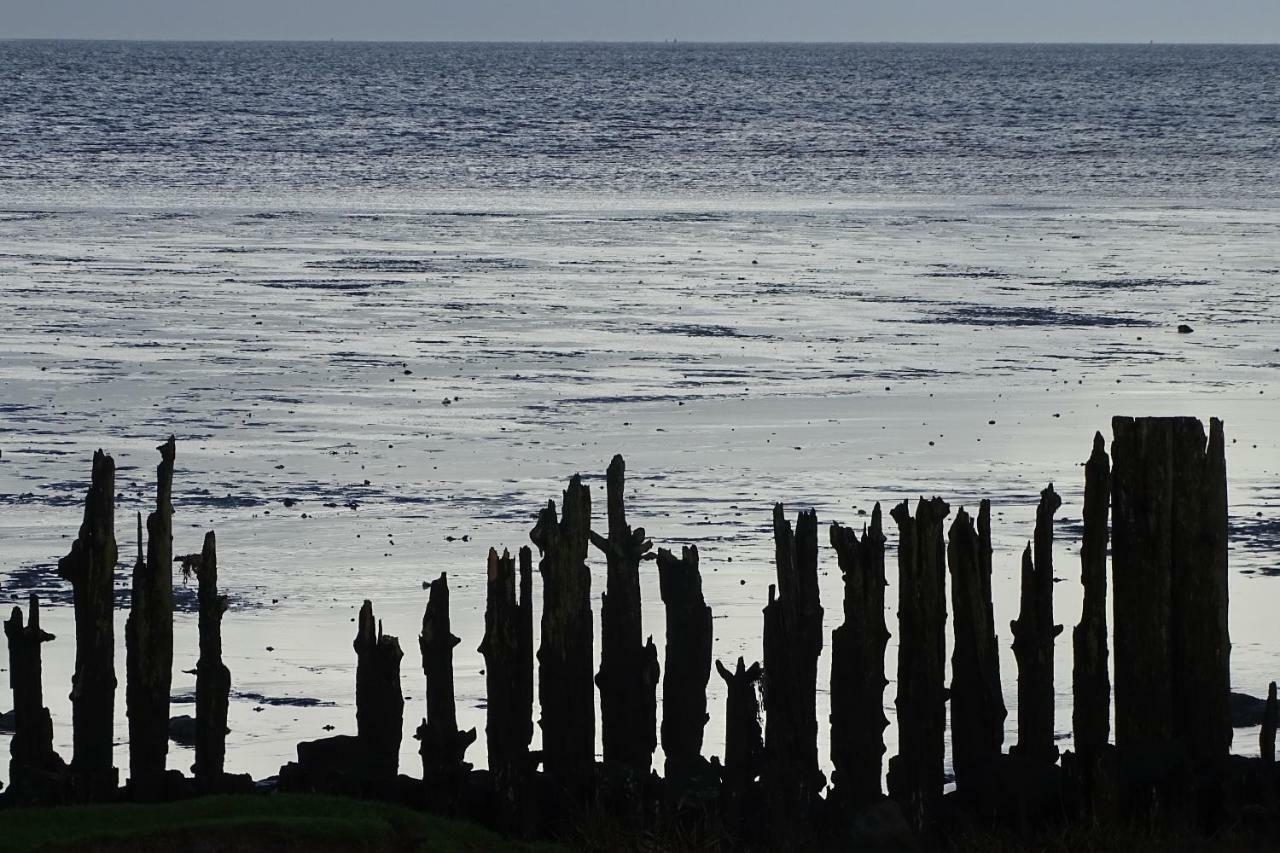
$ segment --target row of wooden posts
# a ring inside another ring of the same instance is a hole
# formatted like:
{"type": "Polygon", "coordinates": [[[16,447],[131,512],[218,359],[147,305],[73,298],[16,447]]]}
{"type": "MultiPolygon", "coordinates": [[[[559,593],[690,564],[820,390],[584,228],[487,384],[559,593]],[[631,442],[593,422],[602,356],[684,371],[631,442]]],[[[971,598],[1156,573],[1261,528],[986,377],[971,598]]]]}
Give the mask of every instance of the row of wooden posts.
{"type": "MultiPolygon", "coordinates": [[[[886,541],[878,503],[862,532],[835,523],[828,532],[844,580],[843,623],[831,633],[830,710],[831,790],[820,767],[816,697],[824,632],[818,585],[818,521],[813,510],[800,511],[793,527],[778,504],[773,514],[777,576],[763,613],[763,662],[715,667],[728,686],[723,758],[702,757],[712,654],[712,613],[703,596],[697,549],[659,550],[625,519],[623,459],[618,455],[607,470],[607,533],[592,531],[590,489],[577,477],[539,513],[530,537],[540,556],[543,601],[537,684],[542,747],[532,752],[534,696],[533,551],[489,553],[483,654],[486,664],[488,773],[484,784],[501,825],[527,829],[539,764],[551,790],[582,793],[597,779],[595,689],[600,692],[603,762],[644,787],[661,734],[667,803],[711,785],[728,813],[760,805],[770,825],[803,825],[820,807],[852,813],[884,799],[886,541]],[[641,625],[640,566],[654,558],[666,614],[665,663],[641,625]],[[601,666],[594,676],[589,544],[605,554],[608,576],[601,605],[601,666]],[[655,692],[663,684],[660,731],[655,692]]],[[[1072,634],[1074,755],[1063,763],[1089,808],[1142,802],[1182,767],[1201,778],[1221,770],[1230,750],[1226,473],[1222,424],[1186,418],[1114,418],[1111,462],[1100,434],[1085,469],[1081,570],[1083,612],[1072,634]],[[1114,640],[1114,746],[1108,641],[1114,640]],[[1113,578],[1113,631],[1108,632],[1107,575],[1113,578]]],[[[1053,519],[1062,502],[1051,485],[1041,493],[1032,540],[1022,557],[1020,610],[1011,627],[1017,669],[1017,738],[1008,754],[992,588],[991,506],[982,500],[975,517],[960,509],[943,535],[949,506],[937,497],[898,505],[889,513],[898,528],[897,754],[888,762],[888,792],[912,827],[926,829],[938,814],[944,791],[944,735],[949,702],[956,797],[980,808],[1058,766],[1055,710],[1053,519]],[[948,570],[953,641],[950,688],[945,684],[948,570]]],[[[51,722],[41,694],[39,609],[34,597],[26,626],[19,608],[7,623],[17,730],[12,743],[11,796],[26,800],[104,800],[119,796],[112,751],[114,692],[113,582],[116,563],[113,460],[99,450],[78,538],[58,569],[75,591],[76,661],[72,689],[73,753],[69,768],[53,750],[51,722]]],[[[160,799],[189,781],[166,768],[173,646],[171,495],[175,444],[161,445],[156,508],[146,519],[146,552],[134,567],[131,611],[126,626],[130,797],[160,799]]],[[[366,601],[357,620],[357,734],[300,744],[298,761],[281,769],[280,787],[323,790],[396,779],[403,723],[399,641],[383,632],[366,601]]],[[[419,641],[427,690],[427,716],[418,730],[424,783],[439,801],[456,800],[472,775],[463,757],[477,733],[456,727],[447,577],[432,581],[419,641]]],[[[210,531],[200,554],[175,558],[198,578],[200,653],[197,672],[194,790],[224,790],[247,781],[223,773],[230,675],[222,660],[215,538],[210,531]]],[[[1273,761],[1276,712],[1273,688],[1263,738],[1273,761]]]]}

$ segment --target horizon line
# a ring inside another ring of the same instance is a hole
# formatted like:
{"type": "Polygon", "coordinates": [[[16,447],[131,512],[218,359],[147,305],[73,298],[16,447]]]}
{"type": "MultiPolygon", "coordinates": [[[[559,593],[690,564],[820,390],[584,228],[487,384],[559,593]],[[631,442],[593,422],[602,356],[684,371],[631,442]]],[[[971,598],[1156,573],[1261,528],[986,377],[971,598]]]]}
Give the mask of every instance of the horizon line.
{"type": "Polygon", "coordinates": [[[1175,46],[1268,47],[1280,46],[1280,41],[1179,41],[1157,40],[1138,41],[1080,40],[1072,41],[992,40],[906,40],[892,39],[858,40],[780,39],[606,39],[508,39],[504,38],[482,39],[344,38],[237,37],[137,37],[39,36],[0,36],[0,43],[19,42],[81,42],[206,44],[211,43],[248,43],[339,44],[510,45],[821,45],[835,46],[846,45],[993,46],[1175,46]]]}

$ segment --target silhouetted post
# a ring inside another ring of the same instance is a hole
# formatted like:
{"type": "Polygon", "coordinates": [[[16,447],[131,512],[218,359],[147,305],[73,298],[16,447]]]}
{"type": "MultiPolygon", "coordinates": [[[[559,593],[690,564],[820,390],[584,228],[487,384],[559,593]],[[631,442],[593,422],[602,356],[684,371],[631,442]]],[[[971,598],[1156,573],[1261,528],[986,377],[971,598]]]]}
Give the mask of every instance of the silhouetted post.
{"type": "Polygon", "coordinates": [[[593,657],[593,629],[590,602],[590,573],[586,563],[591,510],[589,488],[583,485],[579,476],[574,475],[563,495],[563,519],[558,519],[554,501],[547,502],[530,537],[541,553],[540,570],[543,580],[544,601],[541,630],[541,646],[538,652],[543,757],[546,773],[562,784],[575,786],[589,778],[594,768],[595,725],[595,699],[592,679],[593,657]]]}
{"type": "Polygon", "coordinates": [[[1051,483],[1042,493],[1037,510],[1033,545],[1027,545],[1022,558],[1020,617],[1011,623],[1014,639],[1013,648],[1018,665],[1018,740],[1010,753],[1051,765],[1059,755],[1054,740],[1054,640],[1063,627],[1053,623],[1053,570],[1052,555],[1054,514],[1062,504],[1051,483]]]}
{"type": "Polygon", "coordinates": [[[906,500],[890,511],[899,528],[899,630],[897,714],[899,733],[899,753],[890,762],[888,777],[889,793],[900,803],[909,823],[921,830],[932,820],[941,799],[944,780],[945,678],[946,649],[945,558],[943,523],[950,507],[938,497],[927,500],[921,497],[913,519],[906,500]]]}
{"type": "Polygon", "coordinates": [[[427,715],[417,732],[422,760],[424,781],[431,782],[452,780],[456,783],[459,776],[471,767],[463,761],[467,749],[476,739],[475,729],[462,732],[457,729],[453,668],[453,649],[461,640],[451,633],[447,575],[443,573],[430,586],[428,601],[424,613],[420,643],[424,672],[426,679],[427,715]]]}
{"type": "Polygon", "coordinates": [[[1179,752],[1209,770],[1227,759],[1232,735],[1229,711],[1229,638],[1227,620],[1227,524],[1224,438],[1221,420],[1211,419],[1207,444],[1202,423],[1193,418],[1113,418],[1112,524],[1115,623],[1114,632],[1116,749],[1129,781],[1140,786],[1158,782],[1179,752]]]}
{"type": "Polygon", "coordinates": [[[991,582],[990,537],[990,503],[984,500],[980,503],[978,533],[972,519],[963,508],[959,510],[950,528],[947,552],[951,582],[954,646],[952,659],[951,716],[953,767],[958,791],[965,796],[989,787],[993,767],[999,760],[1002,750],[1006,713],[1000,680],[998,638],[995,632],[991,582]]]}
{"type": "Polygon", "coordinates": [[[114,573],[118,555],[114,531],[114,459],[99,450],[94,453],[91,485],[88,491],[82,525],[68,555],[59,561],[57,572],[73,586],[76,633],[76,659],[72,683],[73,755],[71,766],[76,798],[96,802],[114,795],[119,776],[113,764],[113,728],[116,681],[114,666],[114,573]]]}
{"type": "Polygon", "coordinates": [[[1269,684],[1260,735],[1260,754],[1264,763],[1269,766],[1275,764],[1275,756],[1277,727],[1280,722],[1280,705],[1277,701],[1277,685],[1274,681],[1269,684]]]}
{"type": "Polygon", "coordinates": [[[758,662],[746,667],[743,658],[739,657],[735,671],[730,672],[717,659],[715,667],[727,686],[726,723],[723,776],[724,790],[730,813],[729,824],[735,826],[741,816],[739,811],[761,769],[764,751],[760,721],[760,708],[756,684],[761,680],[762,672],[758,662]]]}
{"type": "Polygon", "coordinates": [[[707,711],[707,685],[710,677],[713,633],[712,611],[704,601],[697,546],[685,546],[679,559],[666,549],[658,549],[657,559],[661,596],[664,602],[666,618],[666,651],[663,687],[662,743],[665,755],[665,774],[669,781],[686,775],[705,764],[702,754],[705,724],[709,718],[707,711]]]}
{"type": "Polygon", "coordinates": [[[886,684],[884,657],[889,634],[885,620],[885,538],[883,534],[881,510],[878,502],[873,509],[869,528],[864,527],[861,540],[853,529],[832,523],[829,535],[844,579],[844,623],[833,631],[831,657],[831,751],[834,792],[842,805],[855,807],[878,800],[882,795],[884,731],[888,724],[883,707],[883,695],[886,684]]]}
{"type": "Polygon", "coordinates": [[[224,775],[226,738],[231,677],[222,657],[221,623],[228,606],[226,596],[219,594],[217,583],[216,537],[212,530],[204,536],[202,553],[181,558],[184,572],[195,572],[198,584],[197,597],[199,612],[199,657],[196,669],[196,726],[195,761],[192,769],[196,779],[208,789],[217,785],[224,775]]]}
{"type": "Polygon", "coordinates": [[[484,639],[478,649],[485,659],[487,705],[486,730],[488,761],[498,799],[498,826],[507,831],[526,831],[531,828],[532,797],[527,795],[526,780],[534,765],[529,751],[532,735],[533,663],[532,636],[531,550],[524,546],[519,552],[520,594],[517,598],[516,561],[504,550],[501,557],[491,547],[488,557],[488,581],[484,639]]]}
{"type": "Polygon", "coordinates": [[[595,680],[600,692],[603,755],[605,761],[625,765],[642,775],[648,775],[656,743],[656,687],[659,676],[656,648],[650,638],[647,644],[642,642],[641,602],[639,568],[641,561],[653,557],[648,552],[651,547],[643,528],[632,529],[626,521],[624,504],[625,464],[622,455],[614,455],[607,472],[608,539],[591,532],[591,542],[606,555],[607,581],[601,609],[602,641],[600,670],[595,680]]]}
{"type": "Polygon", "coordinates": [[[353,644],[357,655],[356,694],[357,735],[373,775],[386,779],[393,778],[397,773],[403,726],[404,699],[400,681],[400,664],[403,654],[397,638],[383,633],[381,624],[375,620],[370,601],[365,600],[358,615],[358,632],[353,644]]]}
{"type": "Polygon", "coordinates": [[[1098,432],[1095,436],[1092,454],[1086,465],[1081,553],[1082,581],[1084,592],[1081,621],[1073,631],[1073,728],[1075,749],[1082,756],[1096,755],[1107,746],[1110,734],[1110,683],[1108,667],[1108,633],[1106,612],[1107,584],[1106,558],[1108,541],[1108,514],[1110,494],[1110,462],[1102,435],[1098,432]]]}
{"type": "Polygon", "coordinates": [[[13,694],[14,732],[11,742],[9,796],[21,802],[45,804],[56,798],[67,766],[53,749],[51,715],[43,703],[41,645],[54,639],[53,635],[43,631],[40,625],[38,597],[32,593],[29,599],[29,622],[24,627],[22,611],[18,606],[13,608],[11,617],[4,625],[9,651],[9,679],[13,694]]]}

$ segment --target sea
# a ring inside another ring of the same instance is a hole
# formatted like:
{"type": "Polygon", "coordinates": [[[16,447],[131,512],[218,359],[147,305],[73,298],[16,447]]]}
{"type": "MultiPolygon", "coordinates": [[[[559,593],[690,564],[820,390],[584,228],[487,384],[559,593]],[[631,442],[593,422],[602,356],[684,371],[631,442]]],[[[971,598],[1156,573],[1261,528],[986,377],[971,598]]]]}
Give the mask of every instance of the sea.
{"type": "MultiPolygon", "coordinates": [[[[0,599],[14,606],[39,593],[45,627],[44,685],[59,750],[70,757],[71,592],[54,567],[76,536],[95,448],[117,462],[117,766],[127,767],[123,637],[138,514],[154,508],[157,444],[176,436],[174,552],[198,552],[205,530],[217,530],[226,660],[233,677],[227,769],[270,777],[302,741],[354,730],[354,617],[363,599],[404,649],[405,771],[420,768],[411,732],[426,711],[417,640],[429,581],[446,572],[451,589],[459,724],[481,732],[467,758],[485,766],[483,620],[487,550],[525,546],[537,511],[581,472],[603,528],[604,471],[615,453],[626,457],[628,518],[662,548],[698,545],[718,660],[760,659],[762,610],[773,580],[772,505],[859,527],[882,504],[890,553],[886,620],[897,634],[894,503],[935,495],[973,514],[980,499],[993,501],[995,610],[1011,744],[1017,715],[1010,623],[1017,613],[1019,566],[1041,489],[1051,482],[1064,499],[1055,527],[1057,719],[1060,747],[1070,748],[1070,627],[1079,620],[1082,464],[1115,415],[1185,414],[1225,420],[1230,478],[1232,689],[1259,696],[1280,665],[1280,46],[1133,45],[169,43],[0,40],[0,599]]],[[[178,573],[173,714],[194,714],[195,591],[178,573]]],[[[841,574],[823,533],[819,579],[828,635],[843,620],[841,574]]],[[[645,629],[664,656],[665,622],[655,568],[642,567],[645,629]]],[[[724,685],[712,675],[706,753],[722,751],[724,685]]],[[[821,753],[826,761],[829,657],[824,648],[817,687],[821,753]]],[[[887,715],[894,720],[896,636],[888,647],[887,715]]],[[[1257,755],[1257,729],[1240,728],[1233,750],[1257,755]]],[[[602,555],[591,555],[593,608],[605,583],[602,555]]],[[[188,770],[192,751],[173,743],[169,767],[188,770]]]]}

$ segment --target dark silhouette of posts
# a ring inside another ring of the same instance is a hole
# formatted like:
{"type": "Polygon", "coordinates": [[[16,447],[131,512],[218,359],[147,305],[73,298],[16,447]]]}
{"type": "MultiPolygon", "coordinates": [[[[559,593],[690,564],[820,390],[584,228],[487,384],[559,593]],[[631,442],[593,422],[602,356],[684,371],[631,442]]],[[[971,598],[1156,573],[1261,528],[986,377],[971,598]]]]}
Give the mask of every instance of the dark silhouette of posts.
{"type": "Polygon", "coordinates": [[[1095,436],[1092,453],[1086,465],[1081,553],[1082,581],[1084,593],[1081,621],[1073,630],[1073,728],[1075,748],[1082,756],[1096,755],[1108,744],[1110,733],[1110,683],[1108,667],[1107,580],[1108,515],[1111,483],[1110,462],[1102,435],[1098,432],[1095,436]]]}
{"type": "Polygon", "coordinates": [[[10,619],[4,623],[9,653],[9,679],[13,695],[14,731],[10,746],[10,796],[20,802],[33,803],[46,803],[57,797],[66,765],[53,749],[51,716],[43,701],[41,645],[54,639],[53,635],[41,630],[38,597],[32,593],[29,599],[29,620],[25,627],[21,609],[14,606],[10,619]]]}
{"type": "Polygon", "coordinates": [[[455,783],[471,767],[463,761],[466,750],[476,739],[476,730],[459,731],[457,727],[453,669],[453,649],[461,640],[451,633],[447,576],[443,573],[430,586],[428,601],[424,613],[420,643],[424,673],[426,678],[427,714],[417,732],[423,765],[423,779],[428,782],[451,781],[455,783]]]}
{"type": "Polygon", "coordinates": [[[114,530],[115,465],[113,459],[99,450],[94,453],[91,484],[87,494],[82,525],[69,553],[58,562],[58,574],[72,584],[76,627],[76,659],[71,692],[73,731],[72,781],[77,799],[93,801],[111,797],[119,781],[113,762],[114,695],[117,684],[114,666],[114,571],[118,556],[114,530]]]}
{"type": "Polygon", "coordinates": [[[1027,546],[1022,558],[1020,611],[1018,619],[1011,623],[1014,639],[1013,648],[1018,666],[1018,740],[1010,753],[1035,761],[1053,764],[1059,754],[1054,739],[1054,641],[1063,626],[1053,624],[1053,518],[1062,501],[1050,484],[1041,494],[1037,510],[1033,544],[1027,546]]]}
{"type": "Polygon", "coordinates": [[[375,621],[371,601],[365,600],[359,612],[358,633],[352,644],[357,655],[356,694],[357,735],[370,776],[383,780],[394,778],[398,771],[399,753],[402,736],[404,699],[400,679],[400,664],[403,654],[397,637],[383,633],[381,624],[375,621]]]}
{"type": "Polygon", "coordinates": [[[993,767],[1000,759],[1004,738],[1005,709],[1000,678],[998,637],[995,632],[991,578],[990,504],[984,499],[979,506],[978,527],[962,507],[950,527],[947,554],[951,581],[954,645],[952,659],[951,716],[953,767],[958,791],[966,797],[989,788],[993,767]]]}
{"type": "Polygon", "coordinates": [[[586,565],[591,509],[589,488],[583,485],[579,476],[575,474],[562,496],[563,517],[558,519],[554,500],[542,509],[530,538],[541,554],[540,569],[543,580],[544,601],[541,628],[541,646],[537,654],[539,665],[539,691],[544,769],[557,783],[575,788],[589,778],[594,768],[595,727],[595,699],[592,679],[593,657],[593,629],[590,602],[590,572],[586,565]]]}
{"type": "Polygon", "coordinates": [[[682,778],[705,764],[701,755],[707,714],[707,689],[711,668],[713,629],[712,611],[704,601],[697,546],[685,546],[679,559],[668,550],[658,549],[656,562],[666,617],[666,651],[663,687],[662,743],[665,755],[665,774],[668,780],[682,778]]]}
{"type": "Polygon", "coordinates": [[[147,519],[147,549],[145,562],[139,560],[134,572],[131,609],[126,625],[127,678],[126,703],[129,722],[130,786],[133,797],[141,799],[156,799],[162,797],[169,739],[168,728],[173,656],[173,619],[172,574],[173,570],[171,494],[176,441],[171,437],[159,449],[162,458],[157,470],[157,506],[147,519]]]}
{"type": "Polygon", "coordinates": [[[632,529],[626,521],[624,504],[625,464],[622,455],[615,455],[607,471],[608,538],[590,533],[591,542],[606,555],[607,567],[606,589],[601,606],[601,666],[595,681],[600,691],[603,756],[606,762],[617,762],[644,776],[649,772],[656,743],[656,690],[659,674],[656,648],[651,641],[642,642],[641,602],[639,568],[641,561],[650,558],[650,544],[643,528],[632,529]]]}
{"type": "Polygon", "coordinates": [[[517,597],[516,561],[504,550],[501,557],[491,547],[488,557],[488,580],[484,638],[479,649],[485,660],[487,705],[486,736],[489,766],[497,795],[498,826],[513,831],[528,830],[530,821],[521,816],[529,814],[533,798],[526,794],[528,777],[534,766],[529,749],[532,737],[533,669],[532,596],[532,556],[528,546],[519,550],[519,593],[517,597]]]}
{"type": "Polygon", "coordinates": [[[1269,684],[1260,733],[1260,753],[1263,763],[1270,766],[1275,764],[1276,739],[1277,727],[1280,722],[1280,705],[1277,700],[1277,685],[1274,681],[1269,684]]]}
{"type": "Polygon", "coordinates": [[[1213,769],[1227,759],[1232,735],[1229,710],[1229,637],[1227,619],[1227,522],[1224,436],[1221,420],[1211,419],[1207,443],[1202,423],[1194,418],[1117,418],[1113,419],[1112,523],[1114,592],[1115,740],[1122,768],[1132,785],[1148,786],[1161,780],[1179,755],[1204,769],[1213,769]]]}
{"type": "Polygon", "coordinates": [[[823,644],[822,617],[817,580],[818,547],[816,514],[811,509],[799,512],[794,532],[781,504],[775,504],[773,512],[777,584],[769,586],[769,601],[764,610],[763,646],[764,650],[765,763],[761,780],[767,802],[779,812],[773,823],[775,831],[783,824],[782,815],[803,826],[806,812],[826,784],[818,763],[816,705],[817,663],[823,644]]]}
{"type": "Polygon", "coordinates": [[[746,667],[743,658],[739,657],[735,671],[729,671],[717,659],[715,667],[727,686],[725,742],[723,772],[724,793],[729,805],[731,825],[737,822],[736,818],[741,817],[740,810],[747,798],[754,781],[760,773],[764,751],[760,721],[760,708],[757,685],[763,675],[759,663],[746,667]]]}
{"type": "Polygon", "coordinates": [[[899,732],[899,753],[889,762],[888,785],[890,795],[899,802],[910,825],[921,830],[930,823],[940,803],[944,780],[944,763],[946,631],[944,522],[950,507],[939,498],[920,499],[914,519],[905,500],[890,512],[899,528],[899,624],[897,716],[899,732]]]}
{"type": "Polygon", "coordinates": [[[215,532],[210,531],[205,534],[201,553],[182,558],[184,571],[194,571],[198,584],[197,596],[199,612],[199,657],[196,669],[196,726],[195,761],[192,770],[197,780],[207,788],[216,787],[224,775],[226,738],[231,677],[222,657],[221,621],[227,607],[227,598],[218,592],[218,582],[215,532]]]}
{"type": "Polygon", "coordinates": [[[830,542],[836,552],[844,583],[843,624],[833,631],[831,651],[831,752],[834,793],[842,805],[855,807],[873,802],[882,796],[884,730],[889,724],[882,705],[886,683],[884,657],[889,635],[885,619],[885,538],[883,534],[881,510],[878,502],[872,513],[870,527],[865,527],[860,540],[855,530],[833,523],[830,528],[830,542]]]}

